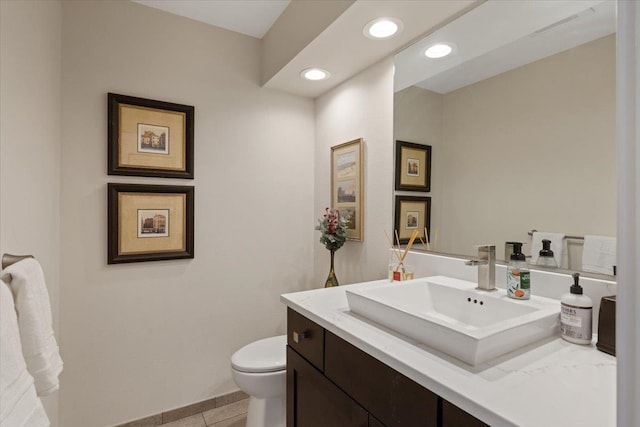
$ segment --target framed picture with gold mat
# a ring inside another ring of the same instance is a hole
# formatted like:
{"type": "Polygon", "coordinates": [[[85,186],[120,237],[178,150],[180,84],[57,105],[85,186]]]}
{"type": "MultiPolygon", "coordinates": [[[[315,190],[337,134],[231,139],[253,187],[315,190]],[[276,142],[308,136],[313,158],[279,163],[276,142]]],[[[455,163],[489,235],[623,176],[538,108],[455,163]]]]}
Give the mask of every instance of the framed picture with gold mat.
{"type": "Polygon", "coordinates": [[[347,218],[347,232],[348,240],[363,241],[364,237],[363,211],[364,205],[363,201],[364,189],[364,163],[364,140],[360,138],[342,144],[331,147],[331,175],[332,207],[340,212],[340,216],[347,218]]]}
{"type": "Polygon", "coordinates": [[[395,190],[408,191],[430,192],[431,174],[431,155],[432,147],[428,145],[424,145],[401,141],[396,141],[395,190]]]}
{"type": "Polygon", "coordinates": [[[108,174],[115,175],[143,176],[194,179],[194,107],[191,106],[110,93],[108,93],[108,174]]]}
{"type": "Polygon", "coordinates": [[[108,264],[194,258],[194,186],[175,186],[108,183],[108,264]]]}
{"type": "Polygon", "coordinates": [[[421,197],[397,195],[395,198],[395,213],[394,228],[398,233],[399,243],[404,244],[408,243],[413,232],[417,230],[419,239],[426,241],[426,233],[430,233],[430,221],[431,197],[421,197]]]}

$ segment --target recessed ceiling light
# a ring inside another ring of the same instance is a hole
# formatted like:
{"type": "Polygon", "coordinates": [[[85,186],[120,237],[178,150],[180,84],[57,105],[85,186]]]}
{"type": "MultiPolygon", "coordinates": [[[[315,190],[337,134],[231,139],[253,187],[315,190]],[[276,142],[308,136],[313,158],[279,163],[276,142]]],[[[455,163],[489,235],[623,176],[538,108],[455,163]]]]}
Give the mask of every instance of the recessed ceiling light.
{"type": "Polygon", "coordinates": [[[438,43],[433,45],[426,49],[425,54],[428,58],[433,58],[433,59],[445,57],[451,53],[453,49],[451,45],[443,43],[438,43]]]}
{"type": "Polygon", "coordinates": [[[330,77],[330,73],[325,70],[317,68],[309,68],[301,71],[301,76],[306,79],[309,80],[317,81],[326,79],[330,77]]]}
{"type": "Polygon", "coordinates": [[[378,18],[370,22],[364,27],[363,32],[366,37],[374,39],[387,39],[399,33],[403,28],[403,22],[396,18],[385,17],[383,18],[378,18]]]}

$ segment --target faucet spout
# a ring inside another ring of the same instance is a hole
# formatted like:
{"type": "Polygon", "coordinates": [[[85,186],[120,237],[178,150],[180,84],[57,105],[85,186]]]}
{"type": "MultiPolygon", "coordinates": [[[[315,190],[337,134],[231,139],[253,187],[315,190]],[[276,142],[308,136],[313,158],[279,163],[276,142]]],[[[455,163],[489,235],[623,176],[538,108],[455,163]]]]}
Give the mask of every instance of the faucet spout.
{"type": "Polygon", "coordinates": [[[465,265],[474,266],[478,266],[478,281],[477,279],[478,286],[476,289],[488,291],[493,291],[497,290],[495,283],[495,264],[496,260],[495,251],[495,245],[482,245],[478,247],[478,258],[474,260],[465,261],[465,265]]]}

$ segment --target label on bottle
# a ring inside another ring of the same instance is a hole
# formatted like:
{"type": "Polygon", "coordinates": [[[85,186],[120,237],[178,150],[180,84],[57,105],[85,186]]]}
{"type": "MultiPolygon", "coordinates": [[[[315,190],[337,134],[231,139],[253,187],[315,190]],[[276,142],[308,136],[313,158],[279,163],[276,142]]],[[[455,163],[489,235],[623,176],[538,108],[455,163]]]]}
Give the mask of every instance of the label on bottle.
{"type": "Polygon", "coordinates": [[[521,270],[517,268],[507,268],[507,293],[509,297],[517,299],[530,299],[530,272],[526,270],[521,270]]]}
{"type": "Polygon", "coordinates": [[[592,308],[579,307],[563,303],[561,303],[561,314],[560,318],[561,322],[560,328],[561,334],[572,338],[590,340],[592,339],[592,308]]]}

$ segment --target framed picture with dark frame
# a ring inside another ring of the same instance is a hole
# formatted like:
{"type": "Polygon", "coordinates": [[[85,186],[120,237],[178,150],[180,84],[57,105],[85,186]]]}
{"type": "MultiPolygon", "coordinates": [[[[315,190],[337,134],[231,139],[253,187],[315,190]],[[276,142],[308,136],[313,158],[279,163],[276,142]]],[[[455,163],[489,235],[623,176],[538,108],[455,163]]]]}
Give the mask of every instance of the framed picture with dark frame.
{"type": "Polygon", "coordinates": [[[416,229],[419,233],[419,237],[426,241],[426,233],[431,234],[430,229],[430,221],[431,201],[431,197],[422,197],[397,195],[395,198],[395,209],[394,228],[398,233],[400,244],[404,244],[408,243],[412,234],[416,229]]]}
{"type": "Polygon", "coordinates": [[[346,217],[348,222],[347,229],[348,240],[363,241],[364,235],[364,214],[363,209],[364,181],[363,177],[364,169],[363,160],[364,140],[360,138],[342,144],[331,147],[331,157],[332,207],[340,212],[340,216],[346,217]]]}
{"type": "Polygon", "coordinates": [[[194,258],[194,186],[176,186],[108,183],[108,264],[194,258]]]}
{"type": "Polygon", "coordinates": [[[111,93],[108,93],[108,175],[143,176],[194,179],[194,107],[190,106],[111,93]]]}
{"type": "Polygon", "coordinates": [[[410,191],[429,192],[431,181],[431,146],[396,140],[396,147],[395,187],[395,190],[410,191]]]}

